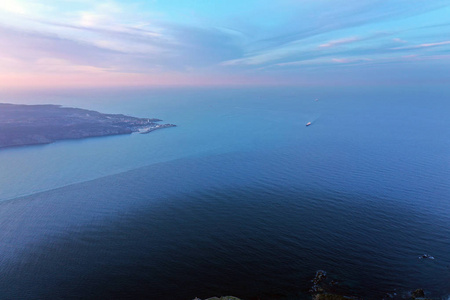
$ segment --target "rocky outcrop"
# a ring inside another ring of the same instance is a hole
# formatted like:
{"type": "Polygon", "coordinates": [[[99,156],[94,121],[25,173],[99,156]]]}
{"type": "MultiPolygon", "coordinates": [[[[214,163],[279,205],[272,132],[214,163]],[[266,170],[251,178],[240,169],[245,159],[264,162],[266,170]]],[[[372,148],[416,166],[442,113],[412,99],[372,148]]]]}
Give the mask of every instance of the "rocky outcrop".
{"type": "Polygon", "coordinates": [[[411,294],[411,295],[413,299],[420,298],[426,297],[425,296],[425,294],[423,289],[418,289],[414,291],[411,294]]]}
{"type": "Polygon", "coordinates": [[[355,298],[353,298],[339,295],[331,294],[316,294],[318,295],[314,295],[313,298],[315,300],[350,300],[355,298]]]}
{"type": "MultiPolygon", "coordinates": [[[[219,298],[218,297],[214,297],[205,299],[206,300],[242,300],[238,298],[233,296],[223,296],[219,298]]],[[[192,299],[195,300],[201,300],[203,299],[197,298],[192,299]]]]}

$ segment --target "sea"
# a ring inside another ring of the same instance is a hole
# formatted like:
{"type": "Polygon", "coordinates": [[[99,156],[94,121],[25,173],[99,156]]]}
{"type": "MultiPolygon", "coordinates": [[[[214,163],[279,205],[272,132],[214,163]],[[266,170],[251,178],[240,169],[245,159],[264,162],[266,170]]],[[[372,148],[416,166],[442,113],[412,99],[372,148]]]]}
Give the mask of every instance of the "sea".
{"type": "Polygon", "coordinates": [[[138,299],[183,300],[231,295],[247,300],[286,299],[311,299],[311,281],[318,270],[325,270],[330,281],[329,292],[369,299],[407,299],[412,291],[421,288],[431,299],[450,299],[450,88],[443,86],[404,86],[374,87],[216,87],[60,89],[28,91],[0,91],[0,103],[53,104],[135,116],[157,118],[178,126],[149,133],[60,141],[51,144],[0,149],[0,299],[138,299]],[[435,259],[419,259],[426,253],[435,259]]]}

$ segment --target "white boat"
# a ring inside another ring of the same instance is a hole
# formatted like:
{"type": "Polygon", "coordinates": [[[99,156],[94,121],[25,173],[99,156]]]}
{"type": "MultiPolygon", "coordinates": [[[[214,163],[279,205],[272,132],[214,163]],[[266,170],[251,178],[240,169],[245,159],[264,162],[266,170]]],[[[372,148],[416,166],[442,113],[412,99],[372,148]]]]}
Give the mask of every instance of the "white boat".
{"type": "Polygon", "coordinates": [[[307,125],[305,126],[310,126],[311,124],[311,122],[309,122],[305,124],[307,125]]]}

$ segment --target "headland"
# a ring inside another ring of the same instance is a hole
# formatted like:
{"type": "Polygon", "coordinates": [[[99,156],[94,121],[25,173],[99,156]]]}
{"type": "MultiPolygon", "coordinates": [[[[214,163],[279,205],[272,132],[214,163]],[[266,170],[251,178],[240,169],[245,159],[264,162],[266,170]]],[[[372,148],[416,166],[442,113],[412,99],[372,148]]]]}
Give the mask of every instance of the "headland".
{"type": "Polygon", "coordinates": [[[148,133],[154,130],[177,126],[173,124],[159,124],[160,119],[150,118],[141,118],[133,117],[121,114],[105,114],[95,111],[77,108],[65,107],[58,105],[23,105],[0,103],[0,148],[9,147],[15,147],[28,145],[47,144],[60,140],[73,139],[81,139],[91,137],[96,137],[125,134],[130,134],[134,132],[144,133],[148,133]]]}

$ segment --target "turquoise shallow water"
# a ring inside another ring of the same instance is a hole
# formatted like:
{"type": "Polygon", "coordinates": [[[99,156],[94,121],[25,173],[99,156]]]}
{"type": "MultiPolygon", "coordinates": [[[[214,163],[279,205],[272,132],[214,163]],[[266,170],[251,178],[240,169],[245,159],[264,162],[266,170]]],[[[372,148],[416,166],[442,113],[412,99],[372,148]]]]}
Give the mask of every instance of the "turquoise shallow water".
{"type": "Polygon", "coordinates": [[[359,90],[269,89],[206,89],[166,90],[133,91],[61,91],[57,93],[26,95],[2,95],[2,102],[57,103],[109,112],[159,118],[179,126],[145,135],[133,135],[60,142],[50,145],[0,150],[0,218],[1,230],[0,269],[4,277],[0,284],[0,293],[11,299],[73,298],[96,299],[184,299],[230,294],[249,299],[282,299],[307,298],[311,280],[316,270],[323,269],[339,282],[338,291],[357,294],[367,299],[382,299],[387,292],[401,295],[422,286],[429,295],[438,298],[450,295],[450,167],[450,129],[448,92],[391,89],[381,92],[374,89],[359,90]],[[436,260],[418,260],[423,252],[435,256],[436,260]]]}

